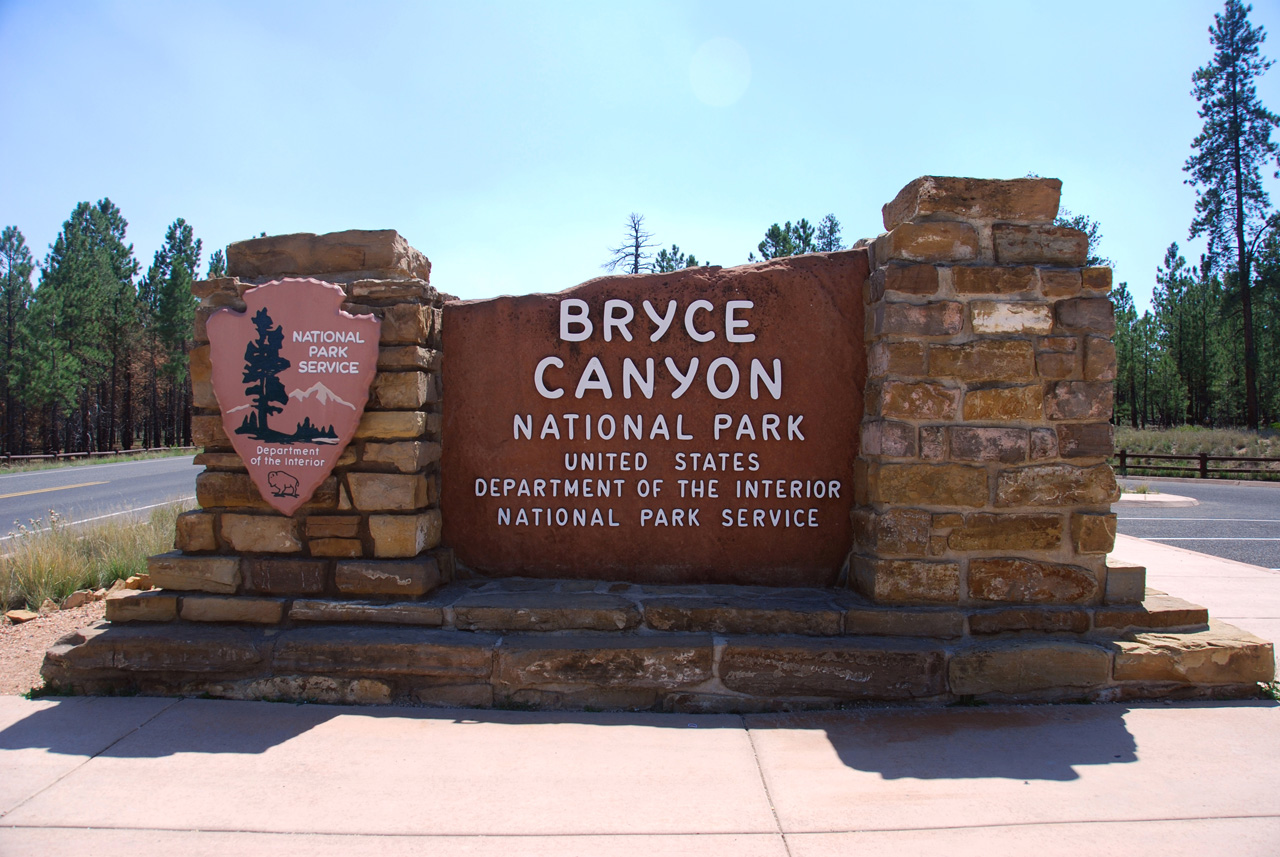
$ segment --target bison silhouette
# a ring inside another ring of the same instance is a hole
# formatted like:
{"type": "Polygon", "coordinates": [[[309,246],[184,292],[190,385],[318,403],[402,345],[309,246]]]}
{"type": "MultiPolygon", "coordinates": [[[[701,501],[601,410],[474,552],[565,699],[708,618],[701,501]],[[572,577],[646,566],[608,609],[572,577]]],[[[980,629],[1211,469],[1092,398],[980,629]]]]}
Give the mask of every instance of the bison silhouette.
{"type": "Polygon", "coordinates": [[[267,480],[273,491],[275,497],[298,497],[299,480],[285,471],[277,470],[268,473],[267,480]]]}

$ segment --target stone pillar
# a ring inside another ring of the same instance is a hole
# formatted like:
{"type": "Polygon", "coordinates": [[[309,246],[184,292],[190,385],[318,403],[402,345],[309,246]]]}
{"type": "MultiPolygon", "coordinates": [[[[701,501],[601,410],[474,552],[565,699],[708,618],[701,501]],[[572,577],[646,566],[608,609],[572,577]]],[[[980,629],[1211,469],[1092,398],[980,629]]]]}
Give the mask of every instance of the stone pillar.
{"type": "Polygon", "coordinates": [[[449,552],[436,549],[440,541],[440,328],[444,298],[429,285],[430,262],[392,230],[270,237],[235,243],[228,248],[229,277],[194,282],[192,291],[199,300],[191,358],[194,441],[204,448],[195,461],[206,468],[196,479],[198,509],[178,518],[175,553],[154,557],[150,563],[153,584],[166,590],[201,591],[237,598],[183,598],[182,619],[279,621],[284,596],[414,597],[426,594],[453,574],[449,552]],[[341,285],[348,297],[341,309],[352,314],[372,314],[381,320],[379,358],[367,406],[353,440],[311,500],[292,516],[279,515],[263,500],[225,434],[211,382],[210,348],[205,326],[210,315],[223,307],[244,310],[243,293],[256,285],[287,276],[310,277],[341,285]]]}
{"type": "Polygon", "coordinates": [[[1055,226],[1061,183],[1053,179],[983,180],[926,176],[907,185],[882,211],[886,231],[873,242],[872,274],[865,289],[868,368],[850,582],[860,593],[882,604],[1042,605],[1095,604],[1121,599],[1118,586],[1108,599],[1106,555],[1112,548],[1116,524],[1109,505],[1119,494],[1107,457],[1113,450],[1111,419],[1116,365],[1110,268],[1086,267],[1087,239],[1079,230],[1055,226]]]}

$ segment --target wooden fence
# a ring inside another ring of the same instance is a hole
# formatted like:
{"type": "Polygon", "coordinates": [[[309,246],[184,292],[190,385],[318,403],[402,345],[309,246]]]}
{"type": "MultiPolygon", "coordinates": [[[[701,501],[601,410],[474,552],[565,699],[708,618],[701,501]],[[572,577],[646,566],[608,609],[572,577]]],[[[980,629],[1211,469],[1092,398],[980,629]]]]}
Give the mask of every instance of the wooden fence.
{"type": "Polygon", "coordinates": [[[90,452],[72,452],[49,454],[15,455],[0,455],[0,466],[8,464],[18,464],[26,462],[71,460],[85,458],[93,458],[109,456],[126,456],[154,452],[183,451],[195,451],[198,447],[182,447],[139,448],[127,450],[114,450],[90,452]]]}
{"type": "Polygon", "coordinates": [[[1130,475],[1129,471],[1148,472],[1159,472],[1163,474],[1190,475],[1200,478],[1209,478],[1222,475],[1238,478],[1263,479],[1280,479],[1280,458],[1265,458],[1234,456],[1217,456],[1204,453],[1182,455],[1174,454],[1139,453],[1121,449],[1111,460],[1118,474],[1123,477],[1130,475]],[[1251,467],[1211,467],[1214,462],[1255,465],[1251,467]],[[1131,463],[1135,460],[1142,462],[1152,461],[1161,462],[1191,462],[1191,465],[1131,463]]]}

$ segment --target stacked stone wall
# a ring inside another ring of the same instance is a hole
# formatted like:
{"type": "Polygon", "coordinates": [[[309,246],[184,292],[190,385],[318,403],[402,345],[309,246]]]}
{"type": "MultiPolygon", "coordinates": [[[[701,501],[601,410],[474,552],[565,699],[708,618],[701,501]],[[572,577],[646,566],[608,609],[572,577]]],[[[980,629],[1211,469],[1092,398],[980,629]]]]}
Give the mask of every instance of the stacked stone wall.
{"type": "Polygon", "coordinates": [[[887,232],[871,242],[873,272],[865,288],[868,374],[857,483],[851,580],[856,590],[882,604],[1052,605],[1139,601],[1144,597],[1140,569],[1107,571],[1106,554],[1112,549],[1116,524],[1109,508],[1119,489],[1106,459],[1113,450],[1111,416],[1116,363],[1110,268],[1087,266],[1088,238],[1078,230],[1055,225],[1061,182],[1047,178],[1001,181],[927,177],[912,182],[882,211],[887,232]]]}
{"type": "MultiPolygon", "coordinates": [[[[203,449],[194,462],[206,469],[196,477],[197,509],[178,517],[174,553],[151,558],[152,583],[166,590],[197,591],[232,597],[187,598],[181,601],[182,618],[191,620],[280,622],[289,596],[353,598],[423,596],[452,575],[450,553],[440,550],[441,310],[445,298],[429,286],[430,263],[394,232],[352,232],[321,236],[302,235],[242,242],[229,247],[230,276],[196,282],[192,292],[199,299],[191,358],[194,442],[203,449]],[[373,315],[381,321],[378,363],[365,411],[353,438],[331,474],[293,517],[277,513],[265,502],[225,433],[212,384],[207,320],[220,309],[244,310],[243,294],[254,286],[288,276],[310,276],[340,285],[348,296],[341,309],[355,315],[373,315]]],[[[152,608],[166,613],[171,605],[162,599],[152,608]]]]}

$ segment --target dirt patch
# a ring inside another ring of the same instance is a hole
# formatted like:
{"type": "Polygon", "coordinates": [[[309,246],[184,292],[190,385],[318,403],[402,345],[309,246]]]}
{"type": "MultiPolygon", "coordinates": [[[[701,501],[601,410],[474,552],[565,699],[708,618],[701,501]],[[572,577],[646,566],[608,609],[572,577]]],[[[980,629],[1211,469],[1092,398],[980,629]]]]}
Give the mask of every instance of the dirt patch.
{"type": "Polygon", "coordinates": [[[68,633],[90,625],[103,619],[105,607],[103,602],[92,602],[77,608],[54,612],[22,624],[12,625],[0,615],[0,695],[17,695],[42,685],[43,681],[39,673],[45,651],[58,639],[68,633]]]}

